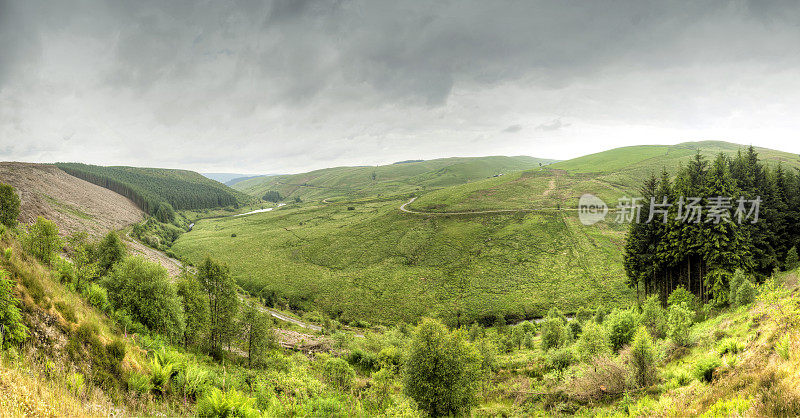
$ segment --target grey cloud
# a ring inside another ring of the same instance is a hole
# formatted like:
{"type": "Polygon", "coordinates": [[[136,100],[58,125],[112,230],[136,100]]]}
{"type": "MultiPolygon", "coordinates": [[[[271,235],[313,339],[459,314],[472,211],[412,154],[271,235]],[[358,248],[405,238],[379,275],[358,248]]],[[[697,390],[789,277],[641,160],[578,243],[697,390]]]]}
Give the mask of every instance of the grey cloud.
{"type": "Polygon", "coordinates": [[[534,128],[538,131],[555,131],[571,125],[568,123],[563,123],[560,118],[538,125],[534,128]]]}
{"type": "MultiPolygon", "coordinates": [[[[317,167],[349,158],[374,161],[383,152],[408,153],[410,157],[447,151],[463,137],[473,138],[474,152],[495,152],[492,133],[512,120],[550,120],[533,128],[542,136],[565,134],[587,124],[692,124],[707,108],[724,115],[731,95],[744,100],[752,80],[794,69],[800,62],[800,29],[793,23],[800,19],[800,4],[788,1],[713,0],[706,2],[620,1],[558,2],[546,1],[508,2],[462,1],[412,2],[352,0],[296,0],[211,2],[144,0],[135,2],[0,0],[0,145],[37,135],[37,147],[57,155],[62,142],[47,137],[54,132],[81,132],[69,141],[71,147],[82,140],[112,157],[113,145],[137,140],[140,147],[168,143],[177,150],[209,151],[223,143],[274,159],[283,154],[294,165],[305,154],[317,167]],[[304,153],[309,146],[322,143],[318,152],[304,153]],[[565,114],[572,126],[552,116],[565,114]],[[69,105],[62,103],[63,97],[76,97],[69,105]]],[[[154,164],[173,163],[209,167],[215,160],[177,151],[150,155],[154,164]]],[[[221,169],[246,161],[241,155],[212,152],[221,169]]],[[[519,145],[511,134],[506,136],[509,151],[519,145]]],[[[293,169],[270,162],[264,164],[284,172],[293,169]]],[[[510,125],[503,132],[520,132],[522,125],[510,125]]],[[[249,155],[246,164],[258,164],[249,155]]]]}

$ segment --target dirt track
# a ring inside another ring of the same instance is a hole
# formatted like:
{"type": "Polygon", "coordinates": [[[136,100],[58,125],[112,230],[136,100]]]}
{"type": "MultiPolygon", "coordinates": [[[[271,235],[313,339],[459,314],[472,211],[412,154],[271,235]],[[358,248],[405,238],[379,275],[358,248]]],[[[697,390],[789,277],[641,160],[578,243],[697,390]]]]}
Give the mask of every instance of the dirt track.
{"type": "Polygon", "coordinates": [[[85,231],[91,235],[98,236],[112,230],[122,229],[141,220],[144,214],[132,201],[112,191],[69,175],[53,165],[13,162],[0,162],[0,182],[10,184],[16,188],[21,200],[21,212],[19,220],[24,223],[32,223],[38,215],[53,220],[58,225],[62,235],[67,235],[77,231],[85,231]]]}

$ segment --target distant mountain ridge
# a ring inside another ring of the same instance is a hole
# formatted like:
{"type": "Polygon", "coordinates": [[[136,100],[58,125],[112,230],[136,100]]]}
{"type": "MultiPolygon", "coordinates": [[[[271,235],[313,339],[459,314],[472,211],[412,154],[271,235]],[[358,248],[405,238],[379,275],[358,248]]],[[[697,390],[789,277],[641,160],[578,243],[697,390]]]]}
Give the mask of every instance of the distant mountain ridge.
{"type": "Polygon", "coordinates": [[[379,166],[333,167],[299,174],[259,177],[238,182],[231,185],[236,189],[257,197],[263,196],[267,191],[278,191],[283,198],[319,199],[348,198],[396,195],[461,184],[502,174],[529,169],[554,162],[556,160],[523,156],[490,156],[488,157],[457,157],[418,161],[403,162],[379,166]]]}

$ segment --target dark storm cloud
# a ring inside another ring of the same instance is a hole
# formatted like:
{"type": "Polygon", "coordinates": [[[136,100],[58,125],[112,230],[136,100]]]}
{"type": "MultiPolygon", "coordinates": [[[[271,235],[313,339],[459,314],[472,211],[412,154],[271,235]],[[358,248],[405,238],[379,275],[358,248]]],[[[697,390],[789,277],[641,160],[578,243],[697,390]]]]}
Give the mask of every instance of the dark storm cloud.
{"type": "Polygon", "coordinates": [[[798,101],[783,80],[800,62],[797,3],[776,1],[665,2],[661,1],[439,1],[435,2],[278,0],[270,2],[244,0],[225,2],[168,1],[106,2],[83,0],[57,2],[0,0],[0,145],[22,141],[37,142],[8,158],[45,159],[79,158],[100,162],[184,166],[201,169],[289,171],[340,163],[379,163],[409,157],[446,155],[468,138],[472,154],[524,153],[524,146],[562,158],[575,149],[568,144],[579,139],[551,135],[607,135],[614,126],[650,127],[666,137],[684,130],[716,126],[747,111],[753,96],[765,98],[767,90],[783,96],[770,102],[788,115],[798,101]]]}

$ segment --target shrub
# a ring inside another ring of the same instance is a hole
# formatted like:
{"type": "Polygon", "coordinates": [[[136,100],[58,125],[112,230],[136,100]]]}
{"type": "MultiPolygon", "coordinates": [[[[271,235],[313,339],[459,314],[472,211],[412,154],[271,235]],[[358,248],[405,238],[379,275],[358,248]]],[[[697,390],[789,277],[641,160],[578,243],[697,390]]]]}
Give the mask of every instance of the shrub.
{"type": "Polygon", "coordinates": [[[548,317],[541,325],[541,340],[542,348],[545,352],[550,349],[559,347],[563,345],[567,342],[567,330],[563,321],[555,317],[548,317]]]}
{"type": "Polygon", "coordinates": [[[125,246],[119,236],[115,231],[111,231],[100,242],[97,247],[97,251],[98,265],[101,273],[104,274],[108,272],[113,266],[113,265],[122,260],[126,252],[125,246]]]}
{"type": "Polygon", "coordinates": [[[617,352],[625,345],[629,344],[636,332],[637,320],[636,316],[632,310],[628,309],[624,310],[616,309],[605,319],[605,324],[608,331],[609,339],[615,352],[617,352]]]}
{"type": "Polygon", "coordinates": [[[744,349],[744,344],[739,341],[735,338],[727,338],[719,342],[717,346],[717,352],[719,355],[732,354],[737,354],[744,349]]]}
{"type": "Polygon", "coordinates": [[[577,361],[576,357],[572,349],[568,347],[558,349],[554,350],[548,354],[547,363],[547,368],[550,370],[555,370],[562,371],[577,361]]]}
{"type": "Polygon", "coordinates": [[[713,355],[704,358],[698,361],[694,366],[694,373],[696,378],[701,381],[707,382],[711,382],[713,379],[715,370],[720,367],[722,363],[720,357],[715,355],[713,355]]]}
{"type": "Polygon", "coordinates": [[[652,295],[646,299],[642,307],[642,313],[640,319],[640,323],[645,326],[653,337],[659,339],[664,338],[666,334],[666,311],[662,306],[658,296],[656,295],[652,295]]]}
{"type": "Polygon", "coordinates": [[[369,373],[379,368],[379,364],[377,356],[371,352],[365,351],[358,348],[350,352],[347,357],[347,362],[353,366],[358,368],[365,373],[369,373]]]}
{"type": "Polygon", "coordinates": [[[139,395],[145,395],[149,393],[153,388],[150,376],[140,373],[134,372],[129,375],[127,382],[127,386],[129,390],[139,395]]]}
{"type": "Polygon", "coordinates": [[[14,187],[8,184],[0,183],[0,224],[10,228],[16,226],[18,217],[20,213],[20,199],[14,187]]]}
{"type": "Polygon", "coordinates": [[[402,366],[403,359],[403,355],[400,349],[394,346],[390,346],[381,350],[378,355],[378,364],[381,369],[388,369],[394,372],[398,372],[402,366]]]}
{"type": "Polygon", "coordinates": [[[345,391],[350,389],[355,379],[355,372],[348,362],[340,358],[329,358],[323,365],[324,375],[329,382],[338,388],[345,391]]]}
{"type": "Polygon", "coordinates": [[[611,346],[608,336],[604,327],[594,322],[587,322],[584,326],[583,331],[576,344],[579,356],[584,361],[589,361],[597,357],[611,354],[611,346]]]}
{"type": "Polygon", "coordinates": [[[250,417],[259,416],[258,412],[254,407],[255,399],[250,398],[235,390],[224,392],[216,388],[214,388],[199,401],[197,405],[197,416],[203,418],[234,417],[250,417]]]}
{"type": "Polygon", "coordinates": [[[4,270],[0,270],[0,325],[4,330],[0,344],[0,348],[5,348],[11,343],[17,344],[23,342],[28,337],[28,328],[24,325],[19,307],[18,308],[19,301],[14,297],[13,292],[14,283],[8,278],[8,273],[4,270]]]}
{"type": "Polygon", "coordinates": [[[586,402],[595,401],[607,398],[619,398],[629,387],[629,382],[628,373],[624,366],[610,357],[602,356],[596,358],[582,368],[582,372],[567,385],[567,392],[570,397],[579,401],[586,402]]]}
{"type": "Polygon", "coordinates": [[[679,305],[682,303],[686,303],[686,304],[689,309],[693,309],[696,305],[696,299],[695,295],[687,290],[683,286],[679,286],[669,295],[667,302],[668,306],[679,305]]]}
{"type": "Polygon", "coordinates": [[[129,257],[114,266],[111,273],[103,282],[104,287],[108,290],[108,296],[112,301],[116,309],[123,309],[129,313],[133,319],[164,336],[177,338],[183,333],[184,325],[184,320],[181,303],[165,268],[140,257],[129,257]]]}
{"type": "Polygon", "coordinates": [[[85,387],[84,376],[80,373],[72,373],[67,376],[66,383],[68,389],[73,395],[78,396],[82,394],[85,387]]]}
{"type": "Polygon", "coordinates": [[[645,327],[640,327],[637,331],[633,340],[630,351],[628,354],[628,361],[631,368],[631,376],[634,384],[638,387],[648,387],[655,383],[658,379],[658,372],[656,368],[657,355],[652,338],[645,327]]]}
{"type": "Polygon", "coordinates": [[[55,223],[40,216],[39,216],[34,224],[30,225],[27,232],[23,238],[23,246],[28,252],[47,265],[51,265],[54,260],[55,253],[62,247],[62,242],[59,236],[58,228],[55,223]]]}
{"type": "Polygon", "coordinates": [[[748,305],[755,301],[756,293],[755,287],[751,281],[745,280],[739,287],[736,292],[735,301],[737,305],[742,306],[748,305]]]}
{"type": "Polygon", "coordinates": [[[784,267],[785,271],[790,271],[796,269],[800,266],[800,258],[798,255],[797,247],[793,245],[787,253],[785,260],[784,267]]]}
{"type": "Polygon", "coordinates": [[[415,331],[409,346],[408,354],[404,363],[404,375],[405,391],[408,396],[415,400],[421,409],[432,416],[441,416],[467,414],[476,401],[475,395],[480,378],[480,356],[476,349],[465,341],[460,332],[450,332],[438,321],[425,318],[415,331]]]}
{"type": "Polygon", "coordinates": [[[667,335],[674,343],[680,346],[686,346],[689,342],[690,328],[692,324],[694,314],[687,306],[685,302],[683,302],[678,305],[671,305],[668,310],[667,325],[667,335]]]}
{"type": "Polygon", "coordinates": [[[89,287],[87,293],[87,300],[91,306],[98,308],[102,311],[107,312],[110,310],[110,305],[108,299],[107,290],[95,283],[92,283],[89,287]]]}
{"type": "Polygon", "coordinates": [[[209,377],[209,372],[201,366],[192,363],[186,365],[180,373],[175,378],[177,387],[179,387],[185,396],[195,399],[201,394],[208,383],[209,377]]]}
{"type": "Polygon", "coordinates": [[[593,315],[593,313],[589,310],[583,306],[582,306],[576,311],[574,319],[582,324],[583,324],[592,319],[593,315]]]}
{"type": "Polygon", "coordinates": [[[790,355],[791,349],[791,341],[789,335],[784,335],[781,339],[776,342],[775,346],[775,350],[778,355],[784,360],[788,360],[790,355]]]}

